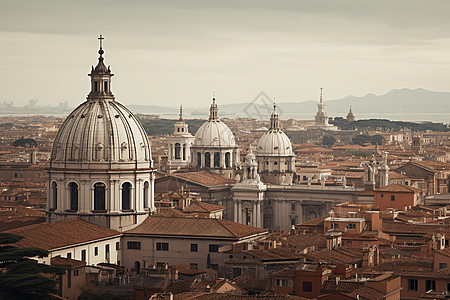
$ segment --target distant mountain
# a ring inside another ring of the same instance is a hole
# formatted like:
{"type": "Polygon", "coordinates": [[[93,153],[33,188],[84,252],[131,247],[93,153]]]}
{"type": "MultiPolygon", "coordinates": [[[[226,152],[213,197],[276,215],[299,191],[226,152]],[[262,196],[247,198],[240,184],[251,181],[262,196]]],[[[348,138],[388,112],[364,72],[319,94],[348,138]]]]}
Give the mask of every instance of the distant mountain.
{"type": "MultiPolygon", "coordinates": [[[[397,113],[401,113],[405,114],[412,113],[416,114],[427,113],[437,113],[441,114],[450,113],[450,92],[435,92],[419,88],[417,89],[394,89],[383,95],[368,94],[362,97],[348,96],[342,99],[332,100],[323,99],[326,105],[325,109],[329,116],[345,116],[349,109],[350,105],[357,118],[363,114],[367,116],[371,114],[377,115],[397,113]]],[[[271,109],[271,104],[262,102],[252,103],[247,102],[230,104],[221,104],[219,101],[219,116],[232,118],[249,116],[257,118],[260,114],[264,119],[269,117],[271,109]]],[[[309,119],[313,119],[317,108],[318,101],[313,101],[282,103],[276,103],[281,111],[286,113],[285,116],[297,114],[303,119],[306,114],[309,119]]],[[[178,108],[173,108],[156,106],[134,105],[127,106],[134,112],[150,114],[171,115],[176,116],[178,113],[178,108]]],[[[184,108],[185,118],[203,118],[208,115],[209,109],[209,104],[203,107],[189,108],[184,108]]]]}

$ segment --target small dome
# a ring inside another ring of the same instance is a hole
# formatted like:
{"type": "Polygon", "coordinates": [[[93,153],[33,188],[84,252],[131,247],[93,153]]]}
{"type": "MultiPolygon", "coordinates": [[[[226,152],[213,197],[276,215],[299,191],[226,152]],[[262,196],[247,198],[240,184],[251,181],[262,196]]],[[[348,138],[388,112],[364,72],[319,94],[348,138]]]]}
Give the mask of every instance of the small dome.
{"type": "Polygon", "coordinates": [[[134,164],[137,162],[151,163],[151,156],[148,138],[144,129],[140,123],[132,113],[124,106],[114,100],[88,100],[76,108],[66,119],[60,128],[54,141],[50,163],[74,163],[125,162],[134,164]]]}
{"type": "Polygon", "coordinates": [[[294,156],[294,154],[290,140],[286,134],[280,130],[271,129],[263,135],[260,139],[257,148],[257,152],[258,156],[294,156]]]}
{"type": "Polygon", "coordinates": [[[270,118],[271,126],[269,130],[260,138],[257,148],[257,152],[258,156],[294,156],[290,140],[284,132],[280,129],[279,120],[278,114],[276,110],[276,105],[274,105],[273,111],[270,118]]]}
{"type": "Polygon", "coordinates": [[[226,124],[219,120],[218,115],[218,109],[214,97],[210,109],[210,113],[209,120],[207,121],[200,127],[195,135],[193,146],[196,147],[223,147],[221,148],[236,147],[234,136],[232,132],[226,124]]]}
{"type": "Polygon", "coordinates": [[[200,127],[195,135],[193,146],[212,147],[235,147],[235,140],[234,136],[232,132],[226,124],[219,120],[209,120],[200,127]]]}

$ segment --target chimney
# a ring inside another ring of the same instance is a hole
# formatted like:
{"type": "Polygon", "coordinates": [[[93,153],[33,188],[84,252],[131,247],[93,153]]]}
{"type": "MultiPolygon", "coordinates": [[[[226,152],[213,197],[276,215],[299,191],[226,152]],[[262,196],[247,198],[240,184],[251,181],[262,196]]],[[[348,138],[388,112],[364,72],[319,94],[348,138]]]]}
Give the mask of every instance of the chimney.
{"type": "Polygon", "coordinates": [[[167,293],[169,294],[164,294],[164,300],[173,300],[173,294],[171,293],[167,293]]]}
{"type": "Polygon", "coordinates": [[[294,235],[296,230],[294,229],[296,229],[295,226],[296,225],[292,225],[290,232],[290,235],[294,235]]]}
{"type": "Polygon", "coordinates": [[[33,151],[29,153],[29,162],[32,164],[37,164],[37,155],[36,151],[33,150],[33,151]]]}
{"type": "Polygon", "coordinates": [[[338,275],[336,278],[335,276],[336,286],[338,286],[340,278],[338,275]]]}

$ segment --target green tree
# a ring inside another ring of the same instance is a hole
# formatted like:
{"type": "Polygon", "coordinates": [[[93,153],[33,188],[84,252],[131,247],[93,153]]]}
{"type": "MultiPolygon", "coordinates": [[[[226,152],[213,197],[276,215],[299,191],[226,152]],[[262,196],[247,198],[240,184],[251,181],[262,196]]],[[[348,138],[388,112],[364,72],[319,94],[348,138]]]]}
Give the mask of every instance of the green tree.
{"type": "Polygon", "coordinates": [[[20,146],[28,148],[33,147],[37,147],[37,145],[38,145],[36,140],[31,138],[27,138],[21,137],[21,138],[16,140],[11,144],[15,147],[19,147],[20,146]]]}
{"type": "Polygon", "coordinates": [[[0,268],[2,271],[0,274],[0,299],[13,299],[20,300],[25,299],[29,300],[42,299],[56,299],[51,294],[57,294],[56,281],[52,278],[47,277],[42,274],[63,274],[64,270],[52,266],[39,263],[29,257],[46,257],[49,252],[38,248],[20,248],[10,245],[21,240],[24,237],[6,233],[0,233],[0,249],[0,268]]]}
{"type": "Polygon", "coordinates": [[[323,136],[322,141],[322,145],[330,147],[333,146],[336,141],[335,137],[331,136],[323,136]]]}

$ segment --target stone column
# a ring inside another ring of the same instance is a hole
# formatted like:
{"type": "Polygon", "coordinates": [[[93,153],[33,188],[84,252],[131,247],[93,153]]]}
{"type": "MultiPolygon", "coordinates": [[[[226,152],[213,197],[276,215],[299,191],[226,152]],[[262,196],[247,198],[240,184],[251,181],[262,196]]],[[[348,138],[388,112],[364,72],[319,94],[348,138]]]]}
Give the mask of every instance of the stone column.
{"type": "Polygon", "coordinates": [[[252,226],[253,226],[257,227],[258,225],[257,226],[258,220],[258,211],[256,203],[256,201],[253,201],[252,206],[252,226]]]}
{"type": "Polygon", "coordinates": [[[143,183],[142,185],[143,180],[142,178],[138,178],[136,181],[136,188],[134,193],[134,197],[136,205],[136,211],[143,211],[144,209],[143,198],[144,200],[143,193],[143,183]]]}
{"type": "Polygon", "coordinates": [[[238,223],[238,205],[237,201],[239,200],[233,200],[234,204],[234,222],[238,223]]]}
{"type": "Polygon", "coordinates": [[[117,189],[117,184],[118,180],[116,179],[110,179],[110,193],[109,191],[110,199],[110,206],[109,211],[112,212],[118,212],[120,208],[120,194],[117,193],[118,187],[117,189]]]}
{"type": "Polygon", "coordinates": [[[154,203],[154,188],[155,174],[152,172],[150,176],[149,193],[148,198],[150,203],[149,204],[149,208],[152,212],[156,211],[154,203]]]}
{"type": "Polygon", "coordinates": [[[225,161],[225,152],[221,152],[220,155],[220,168],[224,168],[222,169],[226,168],[225,161]]]}
{"type": "Polygon", "coordinates": [[[238,222],[242,224],[243,224],[242,215],[242,204],[241,200],[238,200],[238,222]]]}
{"type": "Polygon", "coordinates": [[[262,227],[261,212],[261,202],[262,201],[258,200],[256,205],[257,209],[257,218],[256,227],[262,227]]]}
{"type": "Polygon", "coordinates": [[[63,186],[63,182],[62,179],[57,179],[57,207],[56,211],[61,212],[63,212],[65,209],[66,204],[64,199],[63,196],[65,192],[65,186],[63,186]]]}

